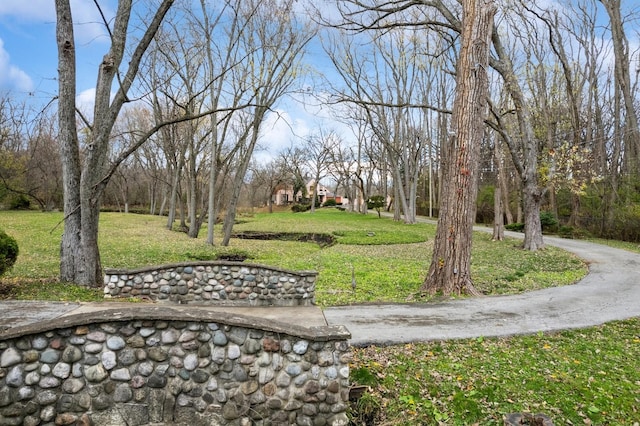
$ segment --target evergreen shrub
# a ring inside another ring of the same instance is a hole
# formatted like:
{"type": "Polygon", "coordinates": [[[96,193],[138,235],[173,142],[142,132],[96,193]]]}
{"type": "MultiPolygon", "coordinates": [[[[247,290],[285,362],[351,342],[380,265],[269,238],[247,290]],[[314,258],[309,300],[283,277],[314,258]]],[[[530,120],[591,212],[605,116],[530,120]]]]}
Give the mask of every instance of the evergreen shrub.
{"type": "Polygon", "coordinates": [[[2,276],[5,272],[9,271],[16,261],[18,256],[19,248],[18,250],[18,245],[15,239],[5,233],[4,231],[0,230],[0,276],[2,276]]]}
{"type": "Polygon", "coordinates": [[[294,204],[293,206],[292,204],[291,210],[294,212],[305,212],[310,210],[311,209],[311,205],[309,204],[294,204]]]}

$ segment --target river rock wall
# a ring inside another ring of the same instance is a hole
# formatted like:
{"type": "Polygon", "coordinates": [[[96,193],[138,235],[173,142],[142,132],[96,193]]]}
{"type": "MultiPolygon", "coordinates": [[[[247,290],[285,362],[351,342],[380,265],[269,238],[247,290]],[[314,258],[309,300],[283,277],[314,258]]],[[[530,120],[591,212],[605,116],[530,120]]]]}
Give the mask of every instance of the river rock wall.
{"type": "Polygon", "coordinates": [[[342,327],[301,327],[263,322],[259,319],[208,311],[188,310],[144,304],[130,308],[100,310],[22,329],[17,328],[0,336],[0,425],[130,425],[319,425],[347,425],[349,359],[348,332],[342,327]]]}
{"type": "Polygon", "coordinates": [[[105,269],[104,286],[105,297],[110,298],[134,297],[145,298],[155,301],[165,301],[180,303],[220,304],[242,306],[306,306],[315,304],[315,288],[317,271],[292,271],[260,265],[239,262],[211,261],[172,264],[131,270],[105,269]]]}

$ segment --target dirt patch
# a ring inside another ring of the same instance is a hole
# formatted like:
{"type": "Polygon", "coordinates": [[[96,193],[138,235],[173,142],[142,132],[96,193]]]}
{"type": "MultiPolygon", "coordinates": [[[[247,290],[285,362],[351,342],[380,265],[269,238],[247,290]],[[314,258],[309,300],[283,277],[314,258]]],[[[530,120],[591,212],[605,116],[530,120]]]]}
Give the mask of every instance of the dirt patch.
{"type": "Polygon", "coordinates": [[[10,299],[13,295],[14,291],[14,285],[1,281],[0,282],[0,300],[10,299]]]}
{"type": "Polygon", "coordinates": [[[321,247],[328,247],[334,245],[336,242],[335,237],[329,234],[317,233],[297,233],[275,232],[243,231],[243,232],[233,233],[233,237],[241,239],[273,240],[287,241],[310,242],[316,243],[321,247]]]}
{"type": "Polygon", "coordinates": [[[246,254],[236,253],[221,253],[216,256],[216,260],[234,261],[239,262],[243,262],[250,257],[246,254]]]}

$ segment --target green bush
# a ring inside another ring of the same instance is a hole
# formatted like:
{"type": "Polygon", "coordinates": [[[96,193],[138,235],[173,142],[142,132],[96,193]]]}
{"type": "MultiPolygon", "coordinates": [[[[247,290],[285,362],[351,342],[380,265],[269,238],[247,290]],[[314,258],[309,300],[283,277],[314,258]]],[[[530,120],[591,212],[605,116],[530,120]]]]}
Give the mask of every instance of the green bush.
{"type": "Polygon", "coordinates": [[[310,204],[296,204],[292,205],[291,209],[294,213],[303,212],[310,210],[311,206],[310,204]]]}
{"type": "Polygon", "coordinates": [[[608,230],[608,238],[618,239],[631,242],[640,242],[640,204],[631,204],[626,206],[622,206],[615,211],[613,223],[608,230]]]}
{"type": "Polygon", "coordinates": [[[559,237],[572,239],[574,236],[574,228],[570,226],[560,226],[558,230],[559,237]]]}
{"type": "MultiPolygon", "coordinates": [[[[540,212],[540,219],[541,225],[543,230],[555,230],[558,225],[558,221],[552,213],[547,211],[540,212]]],[[[512,231],[519,232],[523,232],[525,227],[525,223],[514,223],[505,225],[505,229],[512,231]]]]}
{"type": "Polygon", "coordinates": [[[367,201],[367,205],[368,209],[378,209],[384,207],[384,203],[385,199],[384,196],[380,195],[372,195],[367,201]]]}
{"type": "Polygon", "coordinates": [[[9,208],[12,210],[29,210],[31,206],[29,198],[25,195],[21,194],[11,200],[9,208]]]}
{"type": "Polygon", "coordinates": [[[333,199],[328,199],[323,203],[323,207],[333,207],[337,206],[337,204],[336,200],[332,198],[333,199]]]}
{"type": "Polygon", "coordinates": [[[381,216],[381,209],[384,207],[385,203],[385,197],[382,195],[372,195],[367,201],[367,208],[370,209],[374,209],[377,211],[379,219],[381,216]]]}
{"type": "Polygon", "coordinates": [[[543,230],[548,230],[550,231],[556,229],[557,225],[558,225],[558,221],[554,215],[554,214],[548,211],[544,211],[540,212],[540,219],[541,225],[543,230]]]}
{"type": "Polygon", "coordinates": [[[16,261],[19,252],[18,245],[15,239],[6,234],[4,231],[0,230],[0,276],[1,276],[10,269],[16,261]]]}
{"type": "Polygon", "coordinates": [[[508,230],[518,232],[523,232],[525,227],[524,223],[511,223],[513,224],[509,224],[505,225],[505,228],[508,230]]]}

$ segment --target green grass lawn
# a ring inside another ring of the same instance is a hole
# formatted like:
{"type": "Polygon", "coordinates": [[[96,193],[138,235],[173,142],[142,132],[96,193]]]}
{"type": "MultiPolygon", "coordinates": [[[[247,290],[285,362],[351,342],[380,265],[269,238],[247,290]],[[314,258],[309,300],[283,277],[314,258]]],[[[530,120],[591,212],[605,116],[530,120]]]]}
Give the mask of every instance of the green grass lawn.
{"type": "MultiPolygon", "coordinates": [[[[399,425],[501,425],[503,415],[512,412],[542,412],[551,416],[557,425],[633,425],[640,420],[640,318],[587,329],[546,335],[523,336],[504,339],[476,339],[354,349],[351,380],[354,385],[366,385],[368,390],[353,409],[354,424],[399,425]]],[[[99,242],[104,267],[127,268],[214,257],[216,253],[234,251],[246,253],[252,262],[293,269],[312,269],[320,271],[316,299],[321,306],[378,301],[384,302],[427,301],[418,291],[429,264],[435,226],[426,224],[407,225],[373,215],[364,216],[331,209],[320,209],[313,213],[246,214],[240,217],[234,231],[327,233],[336,237],[336,244],[323,248],[313,243],[232,239],[230,248],[206,246],[204,238],[190,239],[186,234],[165,229],[166,218],[130,214],[102,213],[99,242]],[[351,291],[351,267],[355,273],[358,289],[351,291]]],[[[0,297],[8,298],[84,301],[102,300],[102,289],[90,290],[56,282],[62,213],[4,212],[0,213],[0,228],[18,240],[20,255],[14,269],[0,280],[0,297]]],[[[475,233],[473,244],[472,272],[475,285],[486,294],[513,294],[551,286],[569,285],[584,276],[587,267],[573,255],[552,247],[533,253],[519,249],[519,241],[492,242],[486,233],[475,233]]]]}
{"type": "Polygon", "coordinates": [[[640,420],[640,318],[582,330],[567,331],[555,334],[493,339],[472,339],[356,349],[351,373],[353,382],[370,387],[353,412],[360,421],[374,418],[373,424],[396,425],[502,425],[504,414],[517,412],[544,413],[551,417],[556,425],[637,425],[640,420]]]}
{"type": "MultiPolygon", "coordinates": [[[[234,231],[325,233],[335,237],[337,244],[322,248],[317,244],[288,241],[233,239],[229,248],[205,245],[206,228],[201,231],[201,238],[192,239],[183,233],[167,230],[164,217],[114,213],[101,213],[99,242],[103,267],[116,268],[130,268],[197,259],[212,259],[216,253],[234,250],[248,254],[251,262],[297,270],[315,270],[319,272],[317,287],[317,303],[322,306],[368,302],[401,302],[427,299],[418,292],[429,265],[435,229],[435,225],[425,224],[408,225],[372,215],[365,216],[332,209],[319,209],[314,213],[263,213],[240,216],[234,231]],[[356,292],[352,290],[352,269],[357,283],[356,292]]],[[[553,247],[536,252],[529,252],[518,249],[519,241],[492,242],[486,233],[475,233],[473,244],[472,276],[478,289],[487,295],[508,294],[574,283],[586,273],[586,266],[573,255],[553,247]]],[[[4,278],[5,282],[21,283],[14,292],[16,298],[46,298],[47,288],[58,298],[66,300],[90,300],[103,297],[101,291],[79,289],[57,283],[62,213],[53,213],[0,211],[0,227],[17,239],[20,250],[18,261],[4,278]],[[69,288],[69,296],[65,297],[63,288],[69,288]],[[42,282],[50,283],[43,288],[42,282]]]]}

